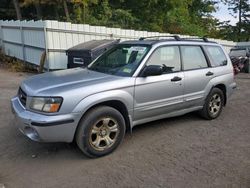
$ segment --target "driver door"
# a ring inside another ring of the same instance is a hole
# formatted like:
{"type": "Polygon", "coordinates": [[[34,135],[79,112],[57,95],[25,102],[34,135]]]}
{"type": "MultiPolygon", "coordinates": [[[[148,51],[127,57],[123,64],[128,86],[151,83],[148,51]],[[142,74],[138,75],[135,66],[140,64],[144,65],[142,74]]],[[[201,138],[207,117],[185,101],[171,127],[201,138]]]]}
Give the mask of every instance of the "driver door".
{"type": "Polygon", "coordinates": [[[155,76],[141,77],[136,77],[135,91],[134,114],[134,120],[141,123],[162,118],[168,114],[175,111],[179,110],[183,104],[183,97],[184,91],[183,82],[184,76],[182,71],[181,73],[181,68],[180,51],[178,46],[164,46],[156,49],[152,54],[148,60],[145,66],[152,65],[158,65],[163,66],[163,70],[165,70],[162,75],[155,76]]]}

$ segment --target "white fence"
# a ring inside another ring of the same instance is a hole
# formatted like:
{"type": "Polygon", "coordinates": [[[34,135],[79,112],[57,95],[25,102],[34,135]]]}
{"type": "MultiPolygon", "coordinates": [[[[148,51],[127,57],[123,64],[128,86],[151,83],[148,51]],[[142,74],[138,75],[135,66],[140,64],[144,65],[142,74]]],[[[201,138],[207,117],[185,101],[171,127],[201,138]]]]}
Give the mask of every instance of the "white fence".
{"type": "MultiPolygon", "coordinates": [[[[43,52],[46,52],[46,60],[45,67],[48,69],[63,69],[67,68],[67,61],[66,50],[71,47],[83,42],[91,40],[106,39],[117,39],[126,40],[137,39],[140,37],[171,35],[168,33],[163,33],[131,30],[116,28],[109,28],[101,26],[92,26],[84,24],[72,24],[67,22],[49,21],[51,20],[41,21],[4,21],[0,20],[0,45],[5,53],[6,54],[39,66],[41,56],[43,52]]],[[[229,41],[214,39],[209,40],[215,41],[223,45],[229,53],[230,48],[234,47],[236,43],[229,41]]],[[[189,36],[185,36],[181,35],[181,37],[191,37],[189,36]]]]}

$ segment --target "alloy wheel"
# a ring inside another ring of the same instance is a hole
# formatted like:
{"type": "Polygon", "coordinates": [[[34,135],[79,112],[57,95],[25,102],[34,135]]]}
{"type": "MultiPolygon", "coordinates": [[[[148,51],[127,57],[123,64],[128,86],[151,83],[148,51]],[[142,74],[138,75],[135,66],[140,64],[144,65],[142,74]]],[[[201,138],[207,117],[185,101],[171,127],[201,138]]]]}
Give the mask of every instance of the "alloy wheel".
{"type": "Polygon", "coordinates": [[[219,112],[222,106],[222,102],[220,101],[222,101],[220,95],[216,93],[217,94],[214,94],[211,98],[210,102],[209,103],[209,112],[214,116],[216,116],[219,112]]]}
{"type": "Polygon", "coordinates": [[[108,117],[106,117],[97,121],[92,127],[92,128],[90,132],[89,141],[92,147],[97,150],[100,151],[102,151],[108,148],[109,148],[116,142],[118,134],[119,134],[118,124],[116,120],[112,118],[108,117]]]}

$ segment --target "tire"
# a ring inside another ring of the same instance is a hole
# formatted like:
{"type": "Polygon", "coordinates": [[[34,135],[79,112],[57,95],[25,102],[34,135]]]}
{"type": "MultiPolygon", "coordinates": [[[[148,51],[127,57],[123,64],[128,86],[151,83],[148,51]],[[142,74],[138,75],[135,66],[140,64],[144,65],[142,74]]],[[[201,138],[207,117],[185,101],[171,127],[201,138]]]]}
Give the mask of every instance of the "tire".
{"type": "Polygon", "coordinates": [[[206,99],[205,103],[202,110],[200,111],[200,115],[204,118],[208,120],[216,119],[221,113],[222,110],[224,105],[224,101],[225,101],[224,95],[221,89],[217,88],[213,88],[210,92],[206,99]]]}
{"type": "Polygon", "coordinates": [[[78,126],[76,134],[76,142],[81,151],[87,156],[92,158],[97,157],[101,157],[111,153],[120,145],[124,137],[126,128],[124,119],[120,112],[115,109],[111,107],[105,106],[101,106],[92,109],[83,117],[78,126]]]}
{"type": "Polygon", "coordinates": [[[247,60],[245,63],[244,67],[244,71],[245,73],[249,73],[250,72],[249,68],[250,69],[249,67],[250,65],[249,66],[250,60],[247,60]]]}

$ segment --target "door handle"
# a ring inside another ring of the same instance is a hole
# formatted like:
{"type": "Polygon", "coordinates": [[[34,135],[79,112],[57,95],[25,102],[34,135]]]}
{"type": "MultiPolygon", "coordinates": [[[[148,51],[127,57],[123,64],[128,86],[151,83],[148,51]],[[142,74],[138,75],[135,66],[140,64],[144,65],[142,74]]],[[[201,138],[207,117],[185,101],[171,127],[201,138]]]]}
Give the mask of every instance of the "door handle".
{"type": "Polygon", "coordinates": [[[170,80],[172,81],[170,82],[176,82],[182,80],[182,78],[177,76],[176,76],[170,80]]]}
{"type": "Polygon", "coordinates": [[[206,76],[210,76],[214,75],[214,73],[209,71],[209,72],[206,73],[206,76]]]}

